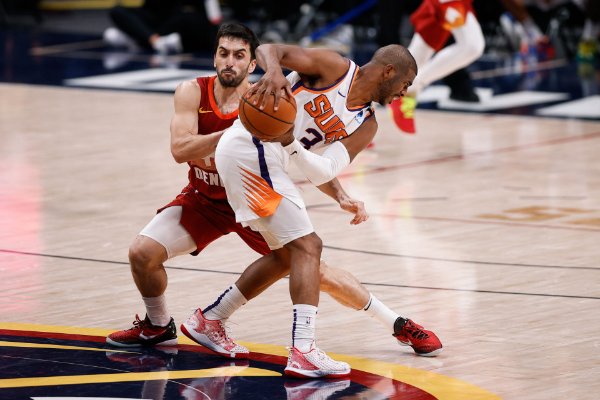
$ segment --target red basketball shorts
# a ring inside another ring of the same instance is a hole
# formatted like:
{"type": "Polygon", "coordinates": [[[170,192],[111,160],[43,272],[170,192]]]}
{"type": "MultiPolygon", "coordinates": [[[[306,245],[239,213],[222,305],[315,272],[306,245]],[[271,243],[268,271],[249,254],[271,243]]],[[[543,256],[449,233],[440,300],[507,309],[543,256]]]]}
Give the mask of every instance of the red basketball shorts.
{"type": "Polygon", "coordinates": [[[247,227],[245,228],[240,224],[235,221],[235,214],[227,202],[217,201],[211,201],[200,194],[196,193],[192,187],[188,186],[172,201],[164,207],[158,210],[158,213],[168,207],[175,206],[182,206],[181,224],[192,237],[197,247],[196,251],[191,254],[196,255],[212,242],[221,237],[232,232],[237,234],[251,249],[262,255],[270,253],[270,249],[261,234],[247,227]]]}
{"type": "Polygon", "coordinates": [[[451,30],[462,26],[465,22],[466,17],[469,12],[473,13],[472,4],[472,0],[424,0],[419,8],[412,14],[410,19],[416,32],[420,34],[424,41],[436,51],[439,51],[445,45],[451,34],[451,30]]]}

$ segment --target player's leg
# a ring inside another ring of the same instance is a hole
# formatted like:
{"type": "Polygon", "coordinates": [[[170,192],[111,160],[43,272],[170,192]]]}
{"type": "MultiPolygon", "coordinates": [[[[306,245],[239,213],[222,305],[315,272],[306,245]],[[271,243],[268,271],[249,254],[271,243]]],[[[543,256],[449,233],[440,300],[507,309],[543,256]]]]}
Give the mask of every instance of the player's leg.
{"type": "MultiPolygon", "coordinates": [[[[413,339],[409,342],[403,338],[411,327],[418,326],[391,310],[364,287],[352,274],[342,269],[329,266],[321,259],[320,268],[320,291],[327,293],[339,303],[355,310],[365,311],[370,316],[378,321],[403,344],[410,344],[417,354],[431,356],[438,354],[442,345],[434,333],[423,329],[419,332],[415,332],[415,337],[420,340],[413,339]]],[[[221,320],[224,324],[228,318],[244,304],[257,296],[278,280],[289,274],[289,253],[283,248],[278,251],[265,255],[246,268],[238,280],[223,291],[215,302],[206,308],[205,317],[212,320],[221,320]]],[[[249,246],[259,253],[266,254],[269,250],[264,239],[259,233],[248,228],[243,228],[238,225],[236,232],[249,246]]]]}
{"type": "Polygon", "coordinates": [[[289,273],[289,260],[284,255],[286,251],[272,252],[262,236],[257,232],[236,222],[233,213],[227,218],[220,218],[219,227],[227,231],[236,232],[247,245],[258,253],[265,255],[246,268],[238,280],[223,290],[211,304],[203,308],[198,308],[181,326],[181,332],[196,342],[225,357],[240,359],[247,358],[249,350],[243,346],[237,344],[230,336],[227,327],[229,317],[249,300],[255,297],[275,282],[289,273]]]}
{"type": "Polygon", "coordinates": [[[280,250],[265,255],[254,262],[245,270],[240,278],[218,295],[214,302],[204,308],[199,308],[180,326],[181,332],[197,343],[203,345],[217,354],[229,358],[244,359],[248,357],[249,352],[247,348],[236,343],[229,333],[227,327],[228,320],[232,314],[249,301],[275,282],[288,274],[289,270],[289,260],[283,259],[286,251],[280,250]]]}
{"type": "Polygon", "coordinates": [[[133,328],[112,333],[106,339],[107,343],[117,346],[126,347],[149,345],[177,345],[176,327],[168,312],[164,293],[167,286],[167,276],[163,263],[168,259],[178,255],[190,253],[196,249],[196,244],[190,235],[180,224],[182,209],[181,205],[167,208],[153,218],[134,240],[129,250],[129,257],[131,272],[146,308],[146,317],[142,320],[136,315],[133,328]]]}
{"type": "Polygon", "coordinates": [[[418,75],[409,90],[409,92],[416,95],[425,87],[435,81],[444,77],[457,70],[470,64],[482,55],[485,47],[485,40],[479,24],[473,13],[470,12],[466,14],[465,22],[462,26],[452,29],[451,33],[455,39],[455,43],[442,49],[437,53],[426,63],[422,66],[419,65],[419,70],[418,75]]]}
{"type": "Polygon", "coordinates": [[[304,207],[299,207],[287,198],[283,198],[274,214],[268,217],[251,221],[250,226],[261,233],[274,253],[280,253],[282,248],[287,252],[281,258],[289,256],[290,272],[290,294],[294,305],[293,310],[292,344],[289,355],[287,366],[284,371],[286,375],[307,378],[341,377],[350,374],[350,368],[347,363],[335,361],[322,352],[315,344],[315,336],[320,277],[319,269],[322,246],[321,240],[316,234],[304,207]]]}
{"type": "Polygon", "coordinates": [[[423,356],[434,356],[442,352],[442,344],[434,333],[393,311],[365,288],[355,276],[342,269],[328,266],[322,259],[320,269],[320,284],[321,290],[327,293],[339,303],[355,310],[363,310],[370,316],[382,324],[401,344],[411,346],[416,354],[423,356]]]}

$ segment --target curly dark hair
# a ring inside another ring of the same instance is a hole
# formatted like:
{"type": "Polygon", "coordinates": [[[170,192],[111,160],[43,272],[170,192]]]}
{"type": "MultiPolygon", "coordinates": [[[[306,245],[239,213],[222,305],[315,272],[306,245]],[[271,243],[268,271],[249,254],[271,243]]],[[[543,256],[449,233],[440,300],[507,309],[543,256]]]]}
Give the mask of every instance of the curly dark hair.
{"type": "Polygon", "coordinates": [[[225,23],[220,26],[216,38],[214,51],[216,52],[218,48],[219,42],[221,37],[232,37],[241,39],[247,42],[250,46],[251,58],[253,61],[256,57],[255,52],[260,43],[257,37],[253,31],[246,26],[242,24],[238,23],[225,23]]]}

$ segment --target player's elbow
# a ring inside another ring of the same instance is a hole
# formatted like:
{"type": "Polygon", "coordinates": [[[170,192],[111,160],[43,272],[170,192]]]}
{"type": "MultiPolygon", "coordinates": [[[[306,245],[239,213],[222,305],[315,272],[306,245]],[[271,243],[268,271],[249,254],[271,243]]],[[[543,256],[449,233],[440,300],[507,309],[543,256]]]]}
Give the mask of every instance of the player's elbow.
{"type": "Polygon", "coordinates": [[[174,160],[178,163],[184,163],[188,161],[187,157],[181,146],[172,145],[171,148],[171,153],[174,160]]]}

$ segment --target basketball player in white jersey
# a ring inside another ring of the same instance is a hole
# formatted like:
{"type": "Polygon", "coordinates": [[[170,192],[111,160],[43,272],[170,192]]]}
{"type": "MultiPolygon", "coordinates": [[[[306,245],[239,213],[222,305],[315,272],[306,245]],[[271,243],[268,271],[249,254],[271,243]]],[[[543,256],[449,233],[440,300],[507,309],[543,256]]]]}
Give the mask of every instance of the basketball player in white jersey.
{"type": "MultiPolygon", "coordinates": [[[[285,371],[286,375],[309,378],[346,376],[351,371],[348,364],[332,360],[317,348],[315,341],[315,325],[319,295],[319,265],[322,246],[321,240],[315,233],[298,190],[286,172],[290,161],[296,161],[309,180],[323,191],[333,196],[339,192],[339,182],[333,178],[361,151],[372,141],[378,127],[370,104],[373,100],[385,105],[404,95],[416,75],[417,67],[410,53],[401,45],[390,45],[378,50],[371,61],[361,68],[337,53],[321,49],[307,49],[285,45],[261,45],[257,50],[257,62],[266,73],[249,91],[248,96],[257,93],[262,96],[258,101],[260,107],[264,107],[265,94],[275,94],[275,107],[283,93],[294,94],[298,108],[294,129],[277,140],[282,143],[264,141],[252,136],[238,120],[223,135],[216,150],[216,165],[223,182],[237,221],[261,233],[272,251],[282,260],[286,260],[290,270],[290,292],[294,306],[294,323],[292,329],[292,345],[285,371]],[[321,157],[307,150],[319,148],[328,146],[321,157]],[[285,78],[282,67],[295,71],[285,78]]],[[[192,334],[198,342],[210,345],[212,339],[202,332],[203,314],[199,310],[181,326],[184,331],[194,330],[198,335],[192,334]]],[[[229,316],[240,306],[230,301],[228,288],[211,307],[211,311],[220,308],[229,316]]],[[[243,275],[235,284],[244,293],[249,293],[243,275]]],[[[426,332],[437,347],[434,352],[441,350],[441,344],[432,332],[426,332]]],[[[256,276],[261,276],[260,264],[251,266],[256,286],[256,276]]]]}

